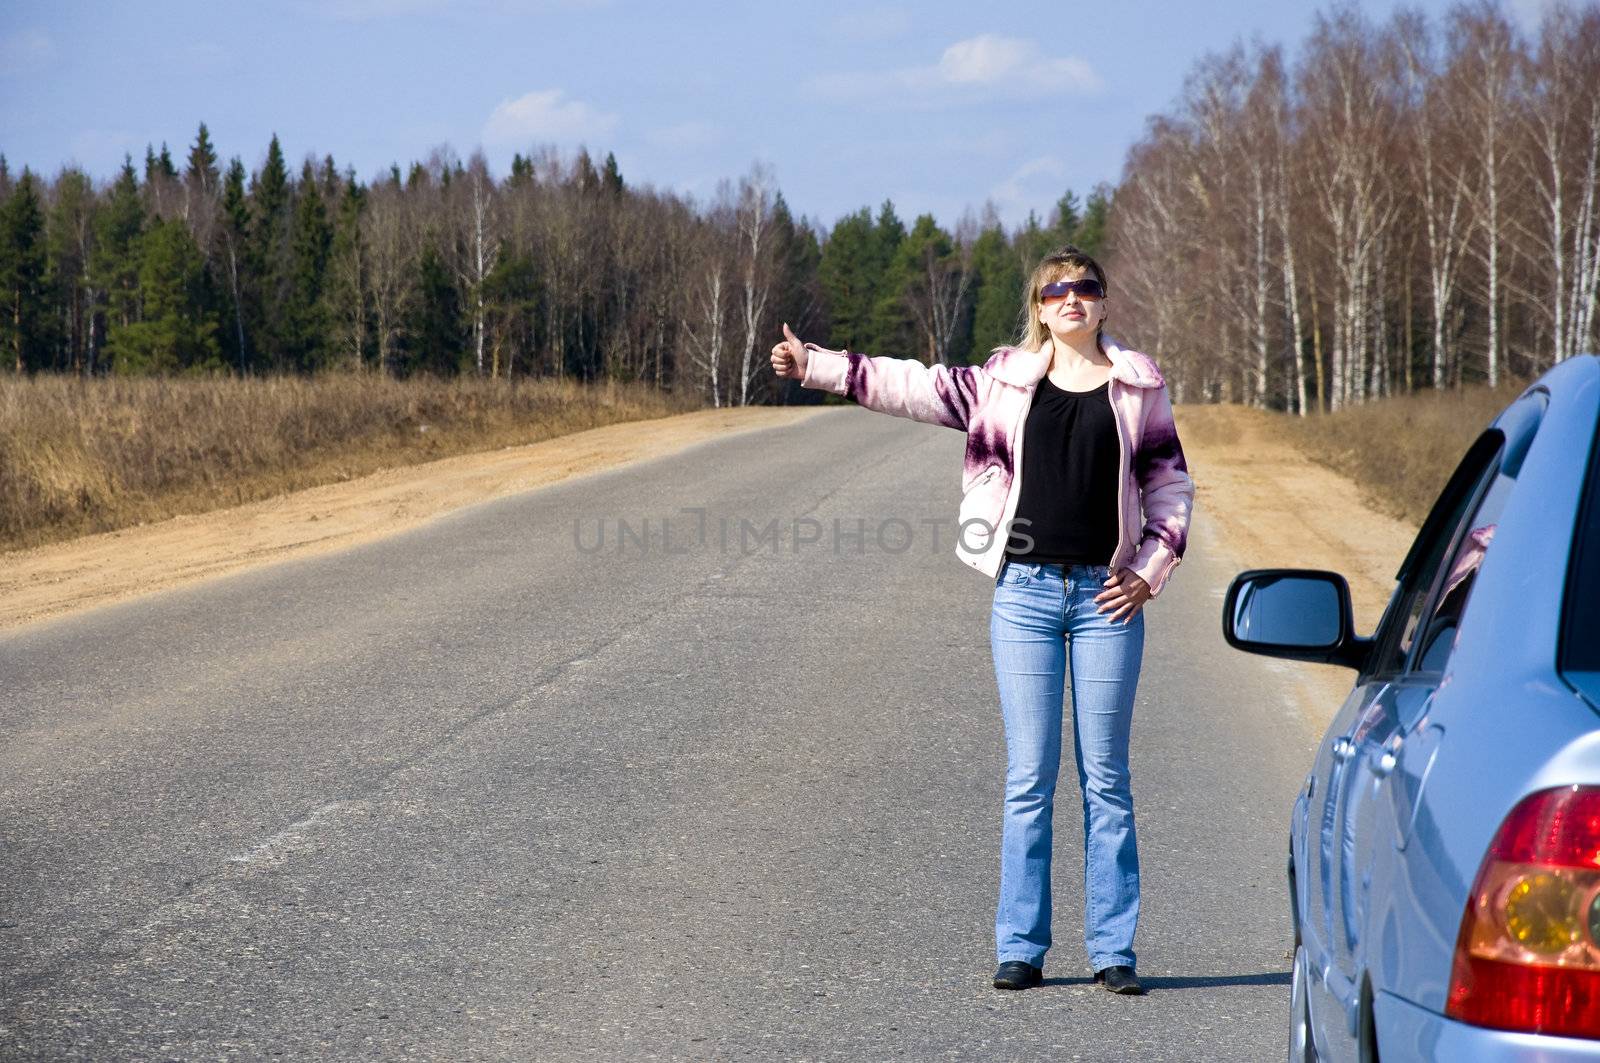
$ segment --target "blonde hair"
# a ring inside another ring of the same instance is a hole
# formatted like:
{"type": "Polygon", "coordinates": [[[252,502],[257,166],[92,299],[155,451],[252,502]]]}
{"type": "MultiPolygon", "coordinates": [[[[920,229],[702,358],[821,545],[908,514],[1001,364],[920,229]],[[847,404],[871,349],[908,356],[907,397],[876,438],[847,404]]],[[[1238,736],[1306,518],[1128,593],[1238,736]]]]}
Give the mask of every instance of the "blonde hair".
{"type": "MultiPolygon", "coordinates": [[[[1030,350],[1044,350],[1051,339],[1049,329],[1039,320],[1039,312],[1042,305],[1040,295],[1042,287],[1071,273],[1089,273],[1099,280],[1103,289],[1109,290],[1103,269],[1092,257],[1075,246],[1066,245],[1046,255],[1033,270],[1024,297],[1025,316],[1020,346],[1030,350]]],[[[1097,335],[1097,343],[1103,332],[1103,324],[1097,335]]]]}

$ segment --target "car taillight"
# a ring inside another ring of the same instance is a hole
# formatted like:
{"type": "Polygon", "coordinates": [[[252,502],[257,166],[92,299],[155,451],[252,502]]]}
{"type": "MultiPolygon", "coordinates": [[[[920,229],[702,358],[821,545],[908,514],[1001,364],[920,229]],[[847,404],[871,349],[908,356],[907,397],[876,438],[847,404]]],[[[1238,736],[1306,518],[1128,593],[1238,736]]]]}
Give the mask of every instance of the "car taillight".
{"type": "Polygon", "coordinates": [[[1452,1017],[1474,1025],[1552,1035],[1600,1038],[1600,788],[1574,786],[1534,793],[1518,804],[1503,822],[1477,876],[1460,926],[1446,1011],[1452,1017]]]}

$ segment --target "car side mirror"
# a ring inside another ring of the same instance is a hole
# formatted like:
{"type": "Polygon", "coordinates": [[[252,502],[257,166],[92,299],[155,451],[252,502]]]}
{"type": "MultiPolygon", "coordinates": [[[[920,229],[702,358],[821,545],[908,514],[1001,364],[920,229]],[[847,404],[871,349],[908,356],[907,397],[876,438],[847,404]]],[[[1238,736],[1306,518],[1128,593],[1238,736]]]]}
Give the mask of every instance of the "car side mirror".
{"type": "Polygon", "coordinates": [[[1351,599],[1347,581],[1337,573],[1315,570],[1273,569],[1245,571],[1234,579],[1226,595],[1223,613],[1224,636],[1231,647],[1265,656],[1361,668],[1372,643],[1354,636],[1351,599]]]}

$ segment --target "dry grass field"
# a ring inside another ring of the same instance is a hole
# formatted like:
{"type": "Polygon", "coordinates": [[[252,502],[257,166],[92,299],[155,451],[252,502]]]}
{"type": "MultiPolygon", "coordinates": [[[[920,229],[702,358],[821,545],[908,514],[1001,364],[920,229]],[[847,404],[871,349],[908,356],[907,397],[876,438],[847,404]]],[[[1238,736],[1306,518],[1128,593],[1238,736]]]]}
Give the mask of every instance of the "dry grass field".
{"type": "Polygon", "coordinates": [[[1525,384],[1508,384],[1496,389],[1473,387],[1441,392],[1419,392],[1306,418],[1276,417],[1285,437],[1310,458],[1350,478],[1365,490],[1367,504],[1418,527],[1463,454],[1499,411],[1517,396],[1525,384]]]}
{"type": "Polygon", "coordinates": [[[15,549],[255,501],[396,466],[415,464],[462,453],[519,445],[619,422],[663,417],[699,408],[698,398],[676,397],[642,385],[585,385],[563,380],[500,381],[381,378],[376,376],[128,379],[0,376],[0,550],[15,549]]]}
{"type": "MultiPolygon", "coordinates": [[[[336,375],[317,377],[128,379],[0,376],[0,552],[282,496],[289,492],[461,454],[531,443],[615,423],[670,416],[699,408],[699,401],[641,385],[585,385],[565,380],[493,381],[336,375]]],[[[1507,386],[1405,396],[1304,419],[1253,411],[1253,431],[1280,439],[1360,485],[1370,506],[1413,525],[1418,524],[1462,452],[1518,388],[1507,386]]],[[[1208,419],[1193,417],[1190,431],[1215,431],[1208,419]]]]}

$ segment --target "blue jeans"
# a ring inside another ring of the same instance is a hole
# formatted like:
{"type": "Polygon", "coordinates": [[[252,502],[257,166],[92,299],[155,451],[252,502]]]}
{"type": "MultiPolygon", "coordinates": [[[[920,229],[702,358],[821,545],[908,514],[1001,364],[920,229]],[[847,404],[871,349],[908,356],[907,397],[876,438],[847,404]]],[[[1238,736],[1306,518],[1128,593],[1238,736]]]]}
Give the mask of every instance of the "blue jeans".
{"type": "Polygon", "coordinates": [[[1110,622],[1093,600],[1110,574],[1106,566],[1066,566],[1006,561],[997,577],[991,620],[991,642],[1004,723],[1008,759],[1003,822],[1001,883],[996,925],[998,961],[1021,960],[1040,968],[1051,943],[1051,870],[1053,804],[1061,752],[1065,679],[1070,665],[1076,762],[1084,809],[1085,891],[1085,940],[1092,969],[1135,964],[1134,939],[1139,907],[1139,874],[1129,764],[1130,726],[1144,640],[1143,612],[1126,624],[1110,622]]]}

